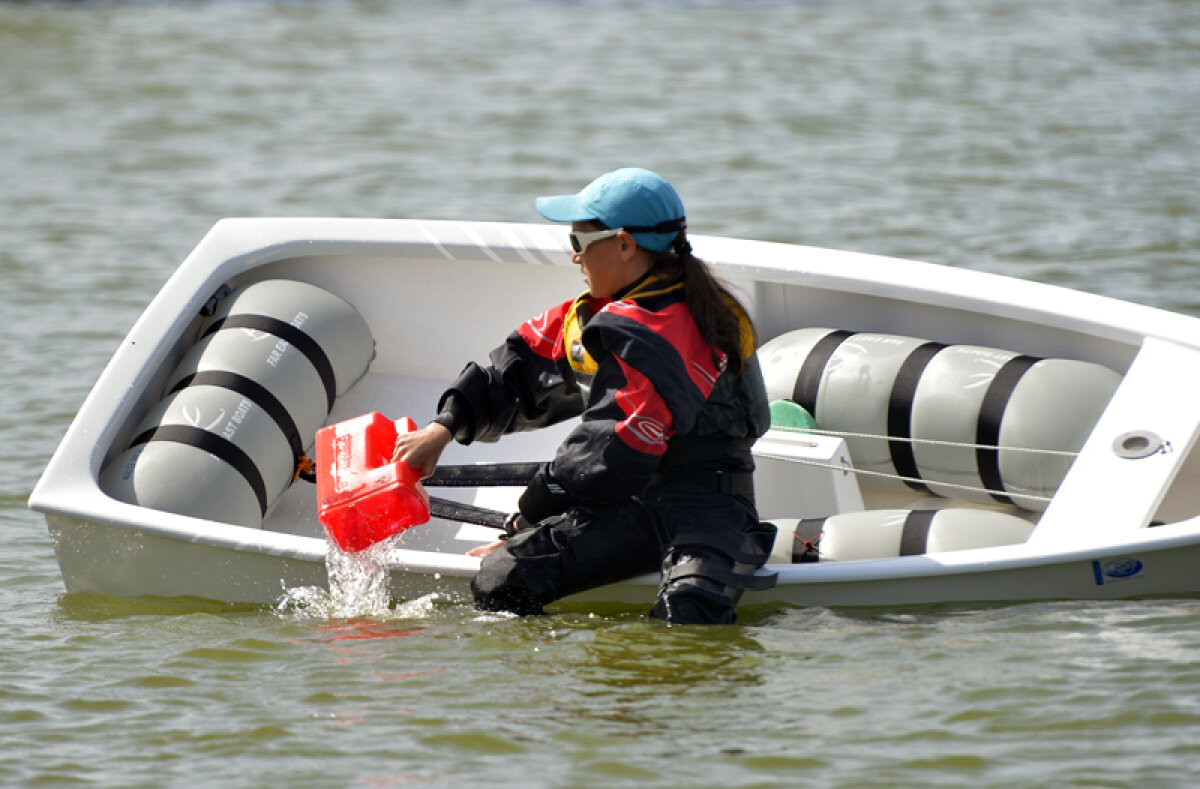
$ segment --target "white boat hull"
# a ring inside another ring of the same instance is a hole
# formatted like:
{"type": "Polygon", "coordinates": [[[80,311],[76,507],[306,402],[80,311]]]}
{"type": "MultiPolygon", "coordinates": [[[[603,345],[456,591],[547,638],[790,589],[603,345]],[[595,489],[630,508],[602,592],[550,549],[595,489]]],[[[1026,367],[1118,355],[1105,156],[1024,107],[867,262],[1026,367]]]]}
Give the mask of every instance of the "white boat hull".
{"type": "MultiPolygon", "coordinates": [[[[1048,599],[1112,599],[1196,593],[1200,546],[1192,534],[1163,534],[1154,546],[1143,542],[1088,552],[1050,556],[1019,552],[1006,561],[966,562],[954,567],[932,557],[899,557],[885,568],[880,561],[822,565],[769,566],[783,575],[774,589],[745,594],[744,605],[768,604],[877,607],[954,602],[997,602],[1048,599]],[[1137,561],[1141,568],[1127,576],[1105,568],[1137,561]]],[[[249,544],[213,545],[128,528],[49,516],[48,524],[67,591],[131,597],[186,597],[249,604],[276,604],[287,589],[328,586],[323,541],[313,539],[313,550],[285,555],[258,550],[249,544]]],[[[390,574],[390,590],[397,599],[411,599],[434,592],[466,600],[474,566],[468,561],[433,563],[427,555],[408,556],[398,550],[390,574]]],[[[572,597],[573,601],[649,605],[657,588],[658,577],[646,576],[572,597]]]]}
{"type": "MultiPolygon", "coordinates": [[[[335,405],[330,422],[373,410],[428,420],[438,392],[467,359],[479,359],[522,319],[582,288],[559,229],[551,226],[369,220],[227,220],[217,225],[148,307],[99,379],[31,497],[30,505],[45,514],[67,591],[125,596],[186,597],[254,604],[274,604],[288,588],[327,585],[325,538],[316,519],[312,488],[295,483],[257,529],[158,512],[113,499],[99,485],[101,469],[128,444],[134,426],[154,404],[167,371],[184,353],[196,312],[220,285],[273,277],[297,278],[330,290],[356,306],[370,322],[379,350],[371,372],[335,405]]],[[[1200,462],[1193,457],[1200,416],[1200,321],[1124,302],[963,270],[776,244],[698,237],[692,243],[747,299],[765,340],[799,326],[836,325],[955,342],[1009,347],[1021,353],[1081,359],[1115,369],[1125,377],[1044,514],[1024,515],[1035,525],[1029,541],[1018,545],[870,560],[769,565],[779,581],[771,590],[747,593],[742,604],[874,606],[1046,599],[1102,599],[1200,593],[1200,462]],[[1138,431],[1162,438],[1163,450],[1134,460],[1114,452],[1114,441],[1138,431]]],[[[438,521],[410,530],[392,556],[391,591],[402,600],[437,591],[464,597],[478,563],[464,552],[491,535],[482,527],[438,521]]],[[[822,437],[809,448],[834,463],[782,478],[768,451],[760,460],[759,500],[803,512],[763,512],[766,518],[823,516],[862,507],[852,480],[837,464],[845,445],[822,437]]],[[[546,459],[564,432],[557,430],[511,437],[495,445],[450,448],[447,463],[546,459]]],[[[649,605],[658,579],[646,576],[579,595],[573,600],[649,605]]],[[[516,490],[454,491],[468,503],[504,510],[512,506],[516,490]]]]}

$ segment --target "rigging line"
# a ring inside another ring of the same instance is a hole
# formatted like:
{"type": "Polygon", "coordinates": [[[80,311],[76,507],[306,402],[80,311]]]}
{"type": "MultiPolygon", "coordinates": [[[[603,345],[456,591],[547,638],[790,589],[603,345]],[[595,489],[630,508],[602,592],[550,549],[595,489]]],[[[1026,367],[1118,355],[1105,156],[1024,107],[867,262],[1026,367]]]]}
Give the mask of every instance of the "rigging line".
{"type": "Polygon", "coordinates": [[[1077,457],[1079,453],[1075,451],[982,444],[886,435],[845,431],[836,431],[819,428],[798,428],[779,426],[770,429],[797,434],[808,434],[847,438],[862,438],[922,444],[933,446],[945,446],[968,449],[982,449],[1006,452],[1021,452],[1070,457],[1077,457]]]}
{"type": "MultiPolygon", "coordinates": [[[[914,481],[933,486],[990,495],[994,492],[984,487],[919,478],[912,478],[893,473],[863,469],[852,466],[799,458],[787,455],[768,452],[754,451],[754,457],[800,464],[822,469],[852,473],[857,475],[904,481],[914,481]]],[[[1040,502],[1051,502],[1050,497],[1016,491],[1006,491],[1007,495],[1040,502]]]]}

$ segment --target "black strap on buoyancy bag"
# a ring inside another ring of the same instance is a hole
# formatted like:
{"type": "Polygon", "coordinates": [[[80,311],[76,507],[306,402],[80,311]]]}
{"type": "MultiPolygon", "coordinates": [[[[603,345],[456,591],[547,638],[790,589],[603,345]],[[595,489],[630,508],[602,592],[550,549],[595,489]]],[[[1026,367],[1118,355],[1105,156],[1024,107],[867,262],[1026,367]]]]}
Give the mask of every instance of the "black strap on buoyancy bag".
{"type": "Polygon", "coordinates": [[[890,394],[887,418],[887,435],[897,440],[889,440],[889,451],[894,468],[910,489],[929,493],[927,486],[919,481],[921,476],[916,461],[912,443],[911,425],[912,409],[917,387],[926,368],[935,355],[948,346],[942,343],[926,342],[914,349],[900,366],[890,394]]]}
{"type": "Polygon", "coordinates": [[[845,330],[834,330],[820,339],[813,347],[800,367],[793,388],[792,401],[803,407],[815,419],[817,414],[817,395],[826,365],[841,343],[856,332],[845,330]]]}
{"type": "Polygon", "coordinates": [[[899,556],[905,556],[920,555],[926,553],[929,529],[937,510],[913,510],[908,513],[902,528],[899,550],[899,556]]]}
{"type": "Polygon", "coordinates": [[[336,394],[336,377],[330,360],[319,344],[309,335],[293,325],[276,318],[263,315],[246,313],[229,315],[210,324],[203,333],[202,338],[221,330],[239,328],[262,331],[276,336],[293,346],[303,354],[313,366],[321,379],[327,398],[327,412],[332,410],[336,394]]]}
{"type": "Polygon", "coordinates": [[[303,442],[293,418],[281,401],[259,383],[245,376],[228,371],[208,370],[186,376],[176,383],[167,394],[173,394],[189,386],[210,385],[233,391],[251,400],[273,419],[288,441],[295,463],[295,474],[306,481],[315,482],[315,476],[309,471],[303,470],[308,459],[304,452],[303,442]]]}
{"type": "Polygon", "coordinates": [[[1013,504],[1012,500],[1006,495],[999,467],[999,445],[1001,424],[1005,410],[1016,386],[1024,374],[1042,359],[1036,357],[1021,355],[1012,358],[1001,367],[990,384],[981,405],[976,435],[976,461],[981,481],[994,500],[1004,504],[1013,504]]]}
{"type": "Polygon", "coordinates": [[[258,502],[261,514],[265,516],[269,504],[265,485],[259,469],[251,458],[239,447],[229,440],[201,428],[188,425],[162,425],[148,430],[136,437],[131,443],[131,447],[154,441],[168,441],[192,446],[214,455],[239,472],[250,486],[258,502]]]}
{"type": "Polygon", "coordinates": [[[819,543],[826,518],[800,519],[793,533],[792,563],[819,563],[819,543]]]}

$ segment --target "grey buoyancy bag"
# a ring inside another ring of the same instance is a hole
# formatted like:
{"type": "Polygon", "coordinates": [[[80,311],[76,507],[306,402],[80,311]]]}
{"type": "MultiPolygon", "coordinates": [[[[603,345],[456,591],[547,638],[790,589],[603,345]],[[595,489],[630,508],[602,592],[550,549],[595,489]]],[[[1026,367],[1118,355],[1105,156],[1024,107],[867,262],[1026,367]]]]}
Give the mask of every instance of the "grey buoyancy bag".
{"type": "Polygon", "coordinates": [[[318,428],[325,422],[335,400],[362,377],[374,356],[374,341],[364,318],[347,301],[311,284],[288,280],[266,280],[246,285],[231,293],[201,327],[200,338],[168,377],[165,396],[137,425],[131,445],[105,468],[100,478],[103,489],[117,499],[155,509],[243,526],[260,527],[265,514],[293,481],[318,428]]]}
{"type": "Polygon", "coordinates": [[[935,343],[910,337],[809,327],[783,334],[763,345],[758,352],[769,398],[793,400],[813,415],[821,430],[843,435],[855,467],[882,475],[860,477],[861,484],[882,489],[913,489],[985,503],[1011,503],[1030,510],[1045,509],[1045,498],[1053,495],[1122,378],[1119,374],[1098,364],[1070,359],[1039,358],[993,348],[935,343]]]}

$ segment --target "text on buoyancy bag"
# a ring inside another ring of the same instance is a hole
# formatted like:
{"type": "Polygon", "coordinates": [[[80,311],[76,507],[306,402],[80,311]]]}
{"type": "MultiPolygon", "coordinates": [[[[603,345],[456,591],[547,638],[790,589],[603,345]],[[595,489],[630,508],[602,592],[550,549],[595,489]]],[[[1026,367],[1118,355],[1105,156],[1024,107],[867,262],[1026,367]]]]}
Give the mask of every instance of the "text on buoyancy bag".
{"type": "MultiPolygon", "coordinates": [[[[289,346],[289,343],[285,339],[279,338],[271,350],[266,361],[271,367],[276,367],[289,346]]],[[[295,316],[289,324],[298,329],[302,327],[309,317],[306,312],[300,311],[295,316]]]]}

